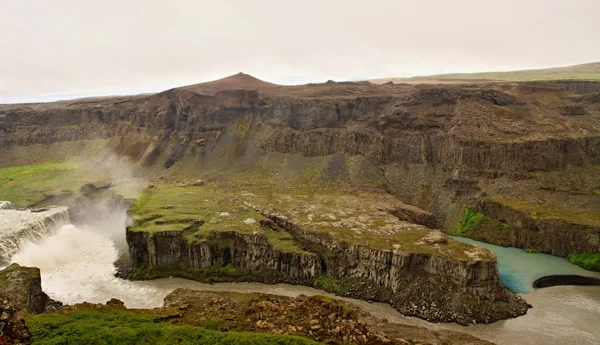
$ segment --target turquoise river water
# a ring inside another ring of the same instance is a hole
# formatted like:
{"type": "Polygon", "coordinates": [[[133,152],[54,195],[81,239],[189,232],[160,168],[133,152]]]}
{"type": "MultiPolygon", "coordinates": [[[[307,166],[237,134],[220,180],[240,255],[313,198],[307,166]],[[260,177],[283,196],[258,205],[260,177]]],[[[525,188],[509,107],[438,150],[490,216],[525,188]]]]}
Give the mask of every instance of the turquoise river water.
{"type": "Polygon", "coordinates": [[[600,273],[588,271],[571,263],[564,258],[559,257],[546,254],[534,253],[528,253],[521,249],[512,247],[503,247],[485,243],[462,237],[450,236],[454,239],[461,242],[475,244],[487,248],[496,254],[497,258],[500,277],[503,284],[513,292],[526,294],[532,291],[534,281],[542,277],[550,275],[560,275],[569,274],[594,277],[600,278],[600,273]]]}

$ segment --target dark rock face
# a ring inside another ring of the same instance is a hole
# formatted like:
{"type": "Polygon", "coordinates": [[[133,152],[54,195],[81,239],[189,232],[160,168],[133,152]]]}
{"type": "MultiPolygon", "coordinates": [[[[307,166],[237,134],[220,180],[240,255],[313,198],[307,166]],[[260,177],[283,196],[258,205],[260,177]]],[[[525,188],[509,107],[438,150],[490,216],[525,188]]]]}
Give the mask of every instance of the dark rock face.
{"type": "Polygon", "coordinates": [[[587,277],[576,275],[554,275],[540,278],[535,281],[533,285],[534,288],[542,288],[554,286],[567,285],[583,285],[585,286],[600,285],[600,279],[597,278],[587,277]]]}
{"type": "Polygon", "coordinates": [[[0,344],[4,344],[8,345],[13,344],[31,344],[32,339],[32,335],[24,319],[17,315],[17,310],[14,308],[6,304],[0,304],[0,344]]]}
{"type": "Polygon", "coordinates": [[[340,281],[340,293],[346,296],[389,303],[405,314],[441,321],[466,324],[472,322],[487,323],[524,314],[529,307],[525,301],[506,290],[500,283],[495,259],[479,260],[464,260],[420,254],[411,254],[393,250],[377,250],[364,246],[356,246],[329,236],[300,228],[285,218],[274,214],[264,214],[276,224],[292,234],[306,250],[298,253],[284,253],[274,249],[263,236],[245,235],[233,232],[215,232],[209,241],[198,243],[189,243],[180,231],[169,231],[151,234],[140,232],[128,231],[127,237],[134,267],[150,267],[151,277],[176,275],[194,279],[204,280],[211,274],[207,271],[214,267],[222,267],[230,263],[250,276],[231,278],[235,280],[249,280],[270,283],[284,282],[310,285],[325,272],[340,281]]]}
{"type": "Polygon", "coordinates": [[[378,250],[363,246],[358,246],[337,240],[331,236],[307,230],[295,225],[286,218],[273,214],[265,214],[281,227],[293,233],[295,237],[320,255],[327,273],[342,280],[342,294],[351,297],[385,302],[389,303],[404,314],[448,322],[456,322],[464,324],[474,321],[481,323],[489,323],[500,319],[519,316],[527,312],[528,304],[519,297],[506,290],[500,282],[495,258],[478,260],[466,260],[403,252],[399,250],[378,250]]]}
{"type": "Polygon", "coordinates": [[[48,308],[55,309],[59,303],[51,300],[46,293],[42,292],[40,272],[38,268],[21,266],[17,264],[12,264],[0,272],[0,298],[8,303],[17,310],[33,314],[43,313],[48,308]]]}
{"type": "MultiPolygon", "coordinates": [[[[273,248],[264,237],[255,235],[245,235],[234,232],[215,232],[211,240],[204,242],[190,244],[180,231],[168,231],[152,234],[128,231],[127,236],[132,263],[134,267],[146,264],[156,267],[178,265],[188,268],[206,270],[216,267],[223,267],[230,264],[243,271],[258,274],[255,278],[260,281],[271,283],[282,282],[304,284],[312,284],[312,280],[322,273],[321,261],[317,255],[309,253],[282,252],[273,248]]],[[[170,275],[168,271],[164,273],[170,275]]]]}
{"type": "Polygon", "coordinates": [[[564,257],[571,253],[593,253],[600,252],[600,226],[580,224],[558,218],[554,219],[535,219],[527,213],[494,201],[483,201],[478,208],[486,215],[495,219],[502,220],[511,225],[504,231],[494,231],[491,237],[489,232],[471,232],[470,237],[499,245],[522,248],[535,248],[541,252],[564,257]]]}

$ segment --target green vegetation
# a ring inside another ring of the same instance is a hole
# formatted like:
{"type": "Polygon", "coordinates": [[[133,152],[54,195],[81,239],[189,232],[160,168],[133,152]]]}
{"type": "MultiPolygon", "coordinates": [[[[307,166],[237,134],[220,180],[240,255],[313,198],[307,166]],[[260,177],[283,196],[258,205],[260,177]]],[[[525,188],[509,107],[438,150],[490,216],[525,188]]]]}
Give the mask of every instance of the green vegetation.
{"type": "Polygon", "coordinates": [[[81,166],[75,163],[69,162],[49,162],[40,164],[34,165],[5,168],[0,168],[0,200],[7,200],[23,207],[40,202],[49,194],[54,194],[67,193],[77,191],[79,187],[89,181],[81,166]]]}
{"type": "Polygon", "coordinates": [[[581,211],[529,203],[525,201],[512,199],[492,199],[491,201],[522,211],[530,215],[531,218],[536,220],[545,219],[560,219],[572,223],[596,226],[600,226],[600,211],[595,211],[595,212],[583,210],[581,211]]]}
{"type": "Polygon", "coordinates": [[[285,252],[303,252],[287,231],[277,231],[270,227],[261,225],[259,221],[263,216],[242,202],[234,195],[221,188],[214,186],[194,186],[184,187],[173,185],[162,184],[145,190],[129,210],[135,221],[135,225],[127,229],[131,231],[141,231],[152,233],[167,231],[182,231],[187,240],[191,243],[195,242],[220,241],[219,245],[224,247],[232,245],[231,241],[213,238],[213,232],[235,232],[248,235],[263,234],[275,249],[285,252]]]}
{"type": "Polygon", "coordinates": [[[467,234],[474,229],[477,229],[485,219],[485,215],[481,212],[477,212],[469,208],[466,208],[465,212],[463,217],[459,223],[457,231],[459,235],[463,235],[467,234]]]}
{"type": "MultiPolygon", "coordinates": [[[[465,252],[471,251],[471,246],[451,239],[446,243],[440,244],[436,247],[422,242],[423,238],[430,234],[430,230],[419,225],[401,222],[391,212],[396,208],[403,208],[407,206],[389,195],[365,192],[356,192],[350,193],[339,190],[319,190],[295,188],[289,188],[277,190],[262,188],[248,188],[244,199],[261,209],[273,211],[278,214],[286,216],[294,223],[308,230],[317,232],[329,237],[355,245],[364,246],[375,249],[391,250],[397,248],[405,252],[433,255],[451,256],[460,259],[471,259],[465,252]]],[[[328,254],[317,248],[313,248],[309,251],[320,252],[323,256],[328,254]]]]}
{"type": "Polygon", "coordinates": [[[161,344],[207,344],[214,345],[223,344],[272,345],[276,344],[285,345],[305,345],[318,343],[300,337],[271,334],[243,333],[233,332],[220,332],[213,330],[219,325],[215,322],[210,322],[203,327],[197,327],[185,325],[175,325],[164,321],[169,316],[149,312],[135,311],[112,311],[89,311],[73,312],[69,314],[47,314],[27,316],[27,322],[35,339],[34,344],[46,345],[71,344],[119,344],[138,344],[142,345],[161,344]]]}
{"type": "Polygon", "coordinates": [[[314,287],[322,289],[326,291],[331,292],[336,294],[340,294],[341,290],[341,288],[337,279],[327,274],[324,274],[314,280],[314,287]]]}
{"type": "Polygon", "coordinates": [[[592,63],[590,64],[578,65],[574,66],[544,69],[530,70],[524,70],[501,72],[465,73],[460,73],[437,75],[429,76],[426,78],[437,79],[455,79],[478,80],[512,81],[512,82],[523,81],[546,80],[600,80],[600,63],[592,63]]]}
{"type": "Polygon", "coordinates": [[[568,254],[568,260],[572,263],[581,267],[587,270],[600,272],[600,253],[590,254],[583,253],[579,254],[568,254]]]}
{"type": "Polygon", "coordinates": [[[539,252],[539,250],[531,248],[525,248],[524,251],[531,254],[538,254],[539,252]]]}
{"type": "Polygon", "coordinates": [[[237,271],[237,270],[234,265],[230,263],[228,264],[220,270],[222,272],[220,273],[229,274],[236,273],[237,271]]]}

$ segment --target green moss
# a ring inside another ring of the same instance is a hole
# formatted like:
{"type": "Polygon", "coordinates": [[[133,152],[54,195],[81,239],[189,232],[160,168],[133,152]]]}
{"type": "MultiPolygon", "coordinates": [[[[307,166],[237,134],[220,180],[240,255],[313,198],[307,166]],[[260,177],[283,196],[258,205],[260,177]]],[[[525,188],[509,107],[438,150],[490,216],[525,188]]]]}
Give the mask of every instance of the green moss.
{"type": "MultiPolygon", "coordinates": [[[[135,220],[135,225],[129,228],[130,231],[141,231],[152,233],[167,231],[182,231],[186,239],[191,243],[197,242],[222,241],[214,238],[214,232],[234,232],[247,235],[262,234],[274,248],[283,252],[302,252],[301,248],[295,242],[290,234],[285,231],[276,231],[268,227],[264,227],[258,222],[263,216],[243,203],[233,194],[217,186],[204,186],[184,187],[166,184],[160,184],[150,189],[146,189],[130,208],[129,213],[135,220]]],[[[223,247],[231,247],[233,243],[222,243],[223,247]]]]}
{"type": "Polygon", "coordinates": [[[238,272],[234,265],[230,263],[228,264],[219,271],[224,274],[230,274],[238,272]]]}
{"type": "Polygon", "coordinates": [[[469,208],[467,208],[464,213],[464,215],[460,222],[459,222],[457,231],[459,235],[463,235],[467,234],[473,230],[478,228],[485,219],[485,215],[481,212],[477,212],[469,208]]]}
{"type": "Polygon", "coordinates": [[[562,208],[550,206],[533,204],[525,201],[512,199],[492,199],[491,201],[496,202],[502,205],[510,207],[514,209],[522,211],[530,215],[531,218],[535,220],[546,219],[558,219],[577,224],[600,226],[600,211],[590,211],[562,208]]]}
{"type": "Polygon", "coordinates": [[[583,253],[579,254],[568,254],[568,260],[572,263],[581,267],[587,270],[600,272],[600,253],[591,254],[587,253],[583,253]]]}
{"type": "Polygon", "coordinates": [[[499,226],[501,230],[507,230],[509,228],[509,224],[505,221],[499,221],[499,226]]]}
{"type": "Polygon", "coordinates": [[[539,250],[532,248],[525,248],[524,251],[531,254],[538,254],[539,252],[539,250]]]}
{"type": "Polygon", "coordinates": [[[315,288],[319,288],[332,293],[338,294],[341,292],[341,288],[337,279],[330,276],[326,274],[324,274],[319,277],[315,279],[313,284],[315,288]]]}
{"type": "Polygon", "coordinates": [[[143,311],[83,311],[66,314],[45,314],[28,316],[26,320],[35,339],[34,344],[44,345],[49,344],[119,344],[209,344],[213,345],[226,344],[255,345],[305,345],[318,343],[304,338],[284,335],[234,332],[220,332],[213,330],[219,328],[219,320],[206,321],[198,327],[186,325],[175,325],[164,321],[169,316],[143,311]]]}
{"type": "Polygon", "coordinates": [[[72,162],[50,162],[35,165],[21,166],[0,169],[0,200],[8,200],[22,207],[38,203],[51,194],[63,194],[67,191],[73,192],[77,192],[80,187],[94,178],[79,165],[72,162]]]}

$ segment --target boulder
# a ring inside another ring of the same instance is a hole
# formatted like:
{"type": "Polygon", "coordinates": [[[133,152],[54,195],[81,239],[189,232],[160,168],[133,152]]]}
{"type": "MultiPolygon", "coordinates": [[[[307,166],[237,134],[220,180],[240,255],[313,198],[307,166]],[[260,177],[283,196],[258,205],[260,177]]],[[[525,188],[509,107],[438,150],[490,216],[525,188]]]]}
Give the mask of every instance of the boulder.
{"type": "Polygon", "coordinates": [[[0,306],[0,344],[31,344],[32,335],[24,319],[17,315],[17,310],[9,305],[2,303],[0,306]]]}
{"type": "Polygon", "coordinates": [[[19,312],[24,312],[32,314],[43,313],[49,305],[55,310],[57,302],[51,300],[47,294],[42,291],[41,282],[40,269],[33,267],[25,267],[14,263],[9,266],[0,272],[0,301],[5,301],[12,307],[19,312]]]}

